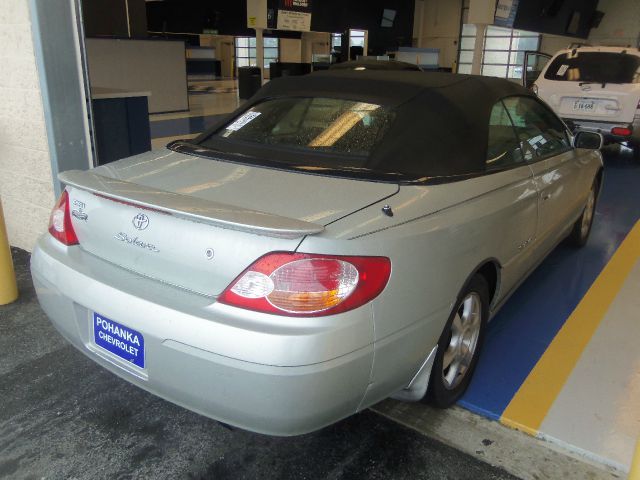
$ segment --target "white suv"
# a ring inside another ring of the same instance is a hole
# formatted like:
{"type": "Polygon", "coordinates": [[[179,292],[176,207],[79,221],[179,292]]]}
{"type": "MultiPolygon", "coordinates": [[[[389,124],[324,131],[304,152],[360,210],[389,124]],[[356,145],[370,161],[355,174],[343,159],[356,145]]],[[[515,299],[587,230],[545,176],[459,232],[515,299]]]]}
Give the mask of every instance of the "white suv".
{"type": "Polygon", "coordinates": [[[623,142],[634,149],[634,156],[640,156],[640,52],[639,48],[623,47],[608,47],[581,46],[557,52],[544,67],[532,87],[539,97],[546,101],[567,124],[572,130],[583,130],[601,133],[607,142],[623,142]]]}

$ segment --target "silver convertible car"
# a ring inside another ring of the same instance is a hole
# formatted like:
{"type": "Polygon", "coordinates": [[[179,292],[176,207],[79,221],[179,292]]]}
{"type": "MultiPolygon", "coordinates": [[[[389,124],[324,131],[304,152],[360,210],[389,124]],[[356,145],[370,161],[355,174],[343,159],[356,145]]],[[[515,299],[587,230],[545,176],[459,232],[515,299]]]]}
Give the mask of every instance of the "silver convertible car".
{"type": "Polygon", "coordinates": [[[407,400],[425,399],[442,408],[451,405],[465,392],[477,363],[487,323],[515,289],[558,243],[567,238],[579,247],[587,241],[602,180],[601,136],[585,132],[573,137],[551,109],[524,88],[502,79],[440,73],[337,70],[271,81],[237,111],[194,140],[173,142],[164,149],[129,158],[87,171],[65,171],[59,178],[67,186],[53,210],[48,233],[39,239],[30,262],[40,305],[63,336],[97,363],[135,385],[186,408],[234,426],[274,435],[294,435],[316,430],[391,396],[407,400]]]}

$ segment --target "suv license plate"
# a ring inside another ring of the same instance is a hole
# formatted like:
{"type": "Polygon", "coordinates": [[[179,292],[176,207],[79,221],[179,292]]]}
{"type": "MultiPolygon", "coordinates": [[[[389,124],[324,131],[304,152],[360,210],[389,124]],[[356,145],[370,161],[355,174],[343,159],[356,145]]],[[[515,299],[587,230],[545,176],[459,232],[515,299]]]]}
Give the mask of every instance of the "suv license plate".
{"type": "Polygon", "coordinates": [[[96,345],[121,358],[141,368],[145,368],[145,362],[144,339],[141,333],[134,330],[94,312],[93,315],[93,321],[94,341],[96,345]]]}
{"type": "Polygon", "coordinates": [[[595,101],[591,100],[576,100],[573,105],[573,109],[577,111],[595,111],[595,101]]]}

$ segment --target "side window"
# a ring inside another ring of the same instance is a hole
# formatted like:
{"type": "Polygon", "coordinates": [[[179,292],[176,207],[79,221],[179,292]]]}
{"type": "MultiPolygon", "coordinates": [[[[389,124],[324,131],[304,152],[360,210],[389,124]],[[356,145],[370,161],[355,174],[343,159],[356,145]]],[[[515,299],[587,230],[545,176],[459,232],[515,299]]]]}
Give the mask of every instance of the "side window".
{"type": "Polygon", "coordinates": [[[508,167],[524,162],[518,139],[511,121],[503,103],[500,101],[493,106],[489,122],[488,135],[488,144],[486,162],[486,167],[488,170],[497,169],[508,167]]]}
{"type": "Polygon", "coordinates": [[[523,97],[510,97],[503,100],[518,134],[523,153],[526,161],[533,161],[562,153],[571,149],[570,142],[565,128],[561,121],[544,105],[532,98],[521,96],[523,97]]]}

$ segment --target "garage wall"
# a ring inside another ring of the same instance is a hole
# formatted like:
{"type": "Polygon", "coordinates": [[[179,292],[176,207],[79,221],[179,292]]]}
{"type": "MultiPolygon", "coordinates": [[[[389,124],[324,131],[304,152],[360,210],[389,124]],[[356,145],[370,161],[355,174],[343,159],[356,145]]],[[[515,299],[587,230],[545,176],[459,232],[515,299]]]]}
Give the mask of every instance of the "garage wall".
{"type": "Polygon", "coordinates": [[[582,41],[587,42],[587,39],[581,39],[573,37],[560,36],[547,34],[543,34],[542,37],[540,47],[540,51],[551,55],[560,50],[565,49],[573,43],[578,43],[582,41]]]}
{"type": "Polygon", "coordinates": [[[440,49],[439,63],[441,67],[451,67],[457,59],[458,43],[460,32],[460,22],[462,2],[447,0],[416,0],[415,5],[414,28],[413,34],[415,47],[426,48],[436,48],[440,49]]]}
{"type": "Polygon", "coordinates": [[[592,29],[589,36],[589,42],[593,44],[618,45],[627,45],[636,46],[640,35],[640,2],[637,0],[599,0],[597,9],[605,14],[598,28],[592,29]]]}
{"type": "Polygon", "coordinates": [[[37,237],[46,230],[50,211],[54,201],[50,161],[41,95],[35,61],[28,5],[26,0],[3,0],[0,12],[0,95],[0,180],[0,192],[11,245],[31,251],[37,237]]]}
{"type": "Polygon", "coordinates": [[[299,39],[288,39],[284,38],[280,40],[280,49],[279,58],[281,62],[292,62],[297,63],[301,62],[302,52],[302,41],[299,39]]]}
{"type": "Polygon", "coordinates": [[[149,91],[149,113],[159,113],[189,110],[185,52],[185,45],[182,41],[98,38],[86,38],[86,47],[90,82],[92,87],[105,87],[137,92],[149,91]]]}
{"type": "Polygon", "coordinates": [[[311,63],[313,54],[330,54],[330,34],[321,32],[303,32],[301,40],[301,61],[304,63],[311,63]]]}

